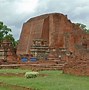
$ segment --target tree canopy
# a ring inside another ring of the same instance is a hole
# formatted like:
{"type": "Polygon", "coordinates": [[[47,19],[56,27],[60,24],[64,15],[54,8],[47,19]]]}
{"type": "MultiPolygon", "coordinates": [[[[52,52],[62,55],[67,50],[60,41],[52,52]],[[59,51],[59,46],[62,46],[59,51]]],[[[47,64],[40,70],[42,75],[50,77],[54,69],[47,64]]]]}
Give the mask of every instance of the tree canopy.
{"type": "Polygon", "coordinates": [[[13,31],[5,25],[4,26],[3,22],[0,21],[0,42],[1,42],[5,39],[11,41],[13,46],[13,47],[17,47],[16,46],[18,42],[17,40],[16,42],[11,32],[13,31]]]}
{"type": "Polygon", "coordinates": [[[89,28],[88,30],[85,24],[77,23],[75,24],[77,25],[81,28],[87,33],[89,34],[89,28]]]}
{"type": "Polygon", "coordinates": [[[10,32],[12,32],[10,28],[8,28],[5,24],[4,26],[3,22],[0,22],[0,41],[1,41],[8,35],[9,35],[10,32]]]}

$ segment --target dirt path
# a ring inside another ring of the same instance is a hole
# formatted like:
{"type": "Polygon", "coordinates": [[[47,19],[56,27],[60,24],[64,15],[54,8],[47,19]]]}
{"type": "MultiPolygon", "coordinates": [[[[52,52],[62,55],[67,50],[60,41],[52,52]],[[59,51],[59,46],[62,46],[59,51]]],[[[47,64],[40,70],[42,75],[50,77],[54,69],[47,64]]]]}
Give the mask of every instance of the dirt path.
{"type": "MultiPolygon", "coordinates": [[[[0,73],[0,76],[4,76],[11,77],[17,76],[18,77],[26,77],[24,75],[26,74],[24,73],[0,73]]],[[[39,74],[40,78],[41,77],[49,76],[47,74],[39,74]]]]}
{"type": "Polygon", "coordinates": [[[6,76],[10,77],[13,76],[24,77],[24,73],[0,73],[0,76],[6,76]]]}
{"type": "Polygon", "coordinates": [[[12,90],[36,90],[34,89],[33,89],[25,87],[14,85],[8,84],[1,82],[0,83],[0,87],[6,87],[11,89],[12,90]]]}

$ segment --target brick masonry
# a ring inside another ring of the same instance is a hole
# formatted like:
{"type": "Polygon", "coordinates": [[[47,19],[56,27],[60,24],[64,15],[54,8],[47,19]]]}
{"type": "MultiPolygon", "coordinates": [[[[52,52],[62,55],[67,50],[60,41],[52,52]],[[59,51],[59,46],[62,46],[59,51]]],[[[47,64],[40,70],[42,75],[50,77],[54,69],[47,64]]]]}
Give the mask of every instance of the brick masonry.
{"type": "Polygon", "coordinates": [[[68,51],[72,53],[70,56],[65,56],[65,61],[66,63],[63,70],[64,72],[65,73],[79,75],[89,75],[89,34],[86,34],[83,30],[73,23],[67,18],[67,15],[65,15],[58,13],[50,13],[52,14],[47,14],[35,17],[30,19],[26,22],[23,25],[21,34],[20,39],[17,50],[17,55],[30,54],[30,50],[32,43],[33,39],[43,39],[47,40],[49,47],[52,47],[56,49],[61,48],[67,48],[68,51]]]}
{"type": "Polygon", "coordinates": [[[49,14],[43,15],[29,19],[26,23],[23,24],[22,30],[20,38],[20,41],[18,45],[17,51],[17,55],[22,54],[28,54],[31,52],[29,51],[32,44],[33,39],[46,39],[48,42],[49,47],[51,47],[51,46],[55,48],[68,48],[72,53],[74,50],[74,44],[82,43],[81,42],[83,35],[83,33],[79,27],[74,24],[68,19],[66,15],[61,14],[57,13],[52,13],[54,14],[49,14]]]}

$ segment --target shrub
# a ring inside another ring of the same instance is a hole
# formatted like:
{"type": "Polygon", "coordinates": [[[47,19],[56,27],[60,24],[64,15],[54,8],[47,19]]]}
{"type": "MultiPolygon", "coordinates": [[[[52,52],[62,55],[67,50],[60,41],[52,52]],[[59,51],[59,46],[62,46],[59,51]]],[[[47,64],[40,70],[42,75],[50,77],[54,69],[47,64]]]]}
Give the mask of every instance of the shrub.
{"type": "Polygon", "coordinates": [[[26,72],[25,75],[26,78],[33,78],[38,77],[36,76],[40,73],[36,72],[26,72]]]}

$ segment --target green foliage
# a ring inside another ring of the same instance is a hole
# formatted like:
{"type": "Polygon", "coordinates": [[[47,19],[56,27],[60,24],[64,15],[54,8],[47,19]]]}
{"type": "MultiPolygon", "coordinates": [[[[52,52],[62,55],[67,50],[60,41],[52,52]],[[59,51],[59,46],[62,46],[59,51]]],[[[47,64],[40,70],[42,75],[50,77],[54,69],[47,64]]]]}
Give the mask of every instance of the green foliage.
{"type": "Polygon", "coordinates": [[[12,32],[10,28],[8,28],[5,24],[4,26],[3,22],[0,22],[0,41],[1,41],[11,32],[12,32]]]}
{"type": "MultiPolygon", "coordinates": [[[[89,90],[89,77],[76,76],[72,75],[63,74],[62,71],[59,71],[56,70],[52,71],[41,71],[39,72],[40,74],[39,76],[39,77],[27,79],[24,77],[19,77],[13,76],[15,77],[11,76],[13,77],[8,76],[4,77],[6,76],[0,76],[0,81],[4,83],[15,85],[26,87],[28,87],[38,90],[89,90]],[[42,76],[40,76],[40,75],[44,75],[42,76]]],[[[11,73],[13,72],[12,70],[11,73]]]]}
{"type": "Polygon", "coordinates": [[[15,41],[15,40],[12,34],[11,35],[12,30],[5,25],[4,26],[3,22],[0,22],[0,42],[1,42],[5,39],[11,41],[14,48],[16,48],[16,47],[18,43],[18,41],[15,41]]]}
{"type": "Polygon", "coordinates": [[[76,25],[77,25],[87,33],[89,33],[89,29],[87,29],[86,25],[80,23],[76,23],[76,25]]]}
{"type": "Polygon", "coordinates": [[[12,42],[13,47],[15,48],[17,46],[18,42],[17,40],[16,42],[12,34],[9,34],[5,36],[4,39],[6,40],[10,40],[8,41],[12,42]]]}
{"type": "Polygon", "coordinates": [[[11,88],[10,87],[1,85],[0,88],[0,90],[11,90],[11,88]]]}
{"type": "Polygon", "coordinates": [[[0,31],[3,27],[3,22],[0,22],[0,31]]]}
{"type": "Polygon", "coordinates": [[[19,40],[14,40],[13,44],[15,48],[17,47],[19,40]]]}

